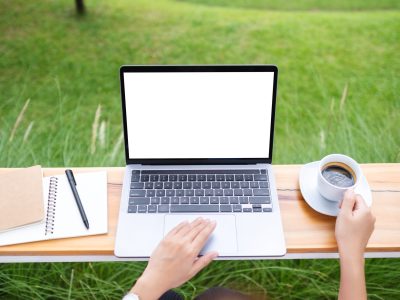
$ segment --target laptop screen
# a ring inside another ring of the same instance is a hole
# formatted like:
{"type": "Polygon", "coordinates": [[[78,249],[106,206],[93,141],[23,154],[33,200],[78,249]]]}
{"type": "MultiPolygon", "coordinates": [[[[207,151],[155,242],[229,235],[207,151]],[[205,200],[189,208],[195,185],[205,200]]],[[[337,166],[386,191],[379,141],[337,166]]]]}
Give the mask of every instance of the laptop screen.
{"type": "Polygon", "coordinates": [[[270,140],[273,104],[274,72],[241,72],[123,72],[123,89],[125,93],[126,131],[128,159],[165,159],[246,158],[270,158],[270,140]]]}

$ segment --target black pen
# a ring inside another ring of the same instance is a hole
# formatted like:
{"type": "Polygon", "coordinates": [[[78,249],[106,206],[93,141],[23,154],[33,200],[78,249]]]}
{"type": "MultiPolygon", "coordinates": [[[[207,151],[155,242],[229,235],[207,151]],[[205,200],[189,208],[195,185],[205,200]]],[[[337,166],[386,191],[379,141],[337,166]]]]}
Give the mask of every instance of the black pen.
{"type": "Polygon", "coordinates": [[[83,207],[77,190],[76,187],[76,183],[72,170],[68,169],[64,171],[65,172],[73,194],[77,205],[84,224],[85,224],[86,228],[89,229],[89,223],[87,218],[83,207]]]}

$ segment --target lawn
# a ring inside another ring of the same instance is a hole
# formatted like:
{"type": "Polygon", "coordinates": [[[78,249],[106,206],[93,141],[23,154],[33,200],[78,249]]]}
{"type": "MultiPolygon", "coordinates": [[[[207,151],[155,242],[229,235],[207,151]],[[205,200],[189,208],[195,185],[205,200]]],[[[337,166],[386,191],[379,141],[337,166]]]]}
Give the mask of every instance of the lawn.
{"type": "MultiPolygon", "coordinates": [[[[147,1],[141,0],[87,1],[88,15],[80,18],[75,15],[72,0],[0,1],[0,167],[12,167],[40,164],[47,167],[64,166],[121,166],[125,163],[121,140],[121,116],[118,69],[123,64],[277,64],[280,70],[278,89],[274,163],[304,163],[334,152],[350,155],[360,162],[400,162],[400,101],[399,97],[400,83],[400,19],[399,2],[394,0],[374,1],[321,1],[200,0],[178,1],[167,0],[147,1]],[[97,110],[98,127],[93,135],[93,125],[97,110]]],[[[143,263],[48,263],[0,265],[0,299],[118,299],[145,267],[143,263]]],[[[334,299],[337,295],[339,272],[337,260],[294,260],[290,261],[270,261],[216,262],[179,290],[189,298],[210,286],[223,285],[247,291],[263,292],[273,299],[334,299]]],[[[371,299],[395,299],[400,297],[400,261],[396,259],[368,259],[366,266],[368,291],[371,299]]]]}

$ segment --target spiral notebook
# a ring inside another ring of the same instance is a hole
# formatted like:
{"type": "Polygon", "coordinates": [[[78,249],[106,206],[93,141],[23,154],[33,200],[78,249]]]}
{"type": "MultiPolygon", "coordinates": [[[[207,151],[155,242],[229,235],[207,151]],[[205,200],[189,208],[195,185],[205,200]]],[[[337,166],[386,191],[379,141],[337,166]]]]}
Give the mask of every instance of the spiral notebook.
{"type": "Polygon", "coordinates": [[[91,235],[102,234],[107,233],[108,224],[107,207],[107,176],[106,172],[93,172],[91,173],[74,173],[75,178],[79,195],[90,225],[88,230],[84,225],[67,179],[66,174],[42,178],[43,182],[45,217],[42,222],[37,223],[0,233],[0,246],[16,244],[37,241],[91,235]]]}

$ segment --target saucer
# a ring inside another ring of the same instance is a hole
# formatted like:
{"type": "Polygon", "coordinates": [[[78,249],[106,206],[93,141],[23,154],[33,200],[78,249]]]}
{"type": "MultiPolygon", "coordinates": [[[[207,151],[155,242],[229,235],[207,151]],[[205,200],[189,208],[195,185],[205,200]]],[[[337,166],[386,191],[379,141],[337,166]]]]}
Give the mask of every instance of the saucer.
{"type": "MultiPolygon", "coordinates": [[[[319,192],[317,188],[317,181],[319,169],[319,161],[304,164],[301,168],[299,176],[300,189],[303,197],[310,207],[322,214],[333,216],[337,216],[339,212],[339,206],[340,202],[332,201],[328,200],[322,196],[319,192]]],[[[355,194],[360,194],[364,199],[368,207],[372,205],[372,194],[370,188],[366,179],[363,174],[361,180],[358,186],[354,190],[355,194]]]]}

